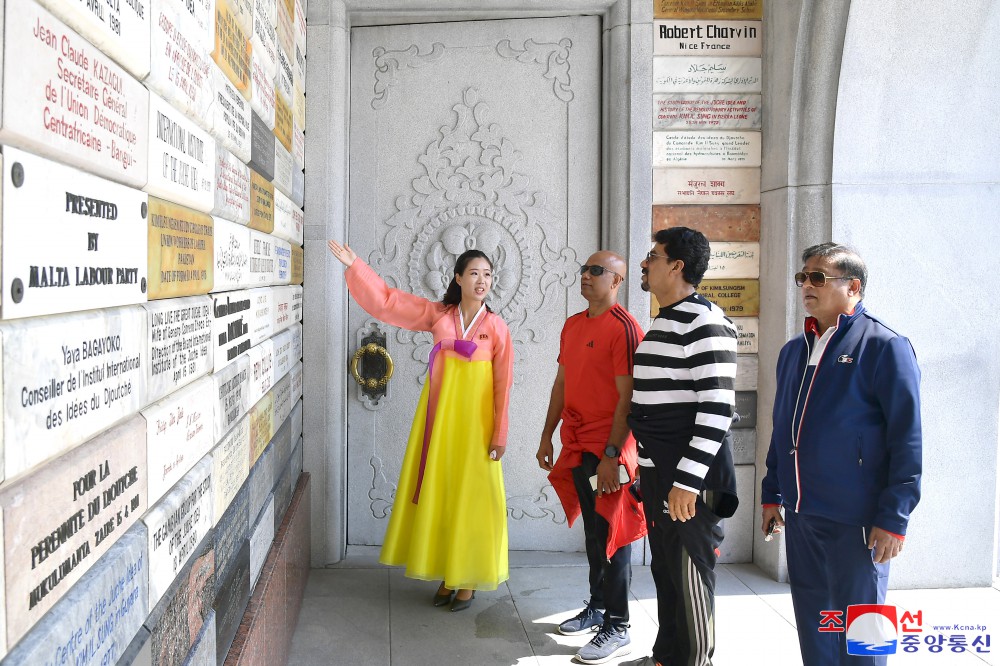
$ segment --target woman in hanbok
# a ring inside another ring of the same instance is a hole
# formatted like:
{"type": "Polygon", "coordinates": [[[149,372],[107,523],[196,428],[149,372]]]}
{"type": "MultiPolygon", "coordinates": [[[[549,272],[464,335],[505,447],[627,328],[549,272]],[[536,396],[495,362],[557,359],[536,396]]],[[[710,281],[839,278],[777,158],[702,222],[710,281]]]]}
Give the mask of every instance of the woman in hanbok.
{"type": "Polygon", "coordinates": [[[512,381],[513,347],[508,325],[484,303],[492,285],[492,263],[482,251],[470,250],[457,257],[454,276],[440,303],[391,288],[348,247],[331,240],[328,245],[333,255],[347,267],[345,274],[350,294],[364,310],[385,323],[410,330],[432,332],[435,344],[429,356],[428,373],[414,416],[390,518],[379,560],[386,565],[406,565],[405,576],[422,580],[442,580],[433,600],[435,606],[451,605],[452,612],[468,608],[476,590],[493,590],[508,578],[508,540],[504,483],[500,461],[506,448],[509,395],[512,381]]]}

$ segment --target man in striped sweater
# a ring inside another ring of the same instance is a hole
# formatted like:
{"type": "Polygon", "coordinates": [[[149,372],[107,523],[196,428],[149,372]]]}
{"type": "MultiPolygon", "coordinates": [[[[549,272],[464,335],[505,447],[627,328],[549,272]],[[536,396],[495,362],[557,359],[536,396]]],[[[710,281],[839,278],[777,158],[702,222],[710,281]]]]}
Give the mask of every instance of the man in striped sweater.
{"type": "Polygon", "coordinates": [[[642,263],[642,289],[652,292],[662,307],[635,353],[634,386],[629,423],[638,444],[641,490],[644,500],[652,560],[651,570],[657,591],[659,628],[651,661],[664,666],[709,666],[714,652],[714,569],[723,535],[719,520],[734,514],[737,505],[735,475],[729,430],[733,415],[737,351],[737,330],[720,308],[695,292],[708,266],[711,248],[703,233],[678,226],[655,233],[655,246],[642,263]]]}

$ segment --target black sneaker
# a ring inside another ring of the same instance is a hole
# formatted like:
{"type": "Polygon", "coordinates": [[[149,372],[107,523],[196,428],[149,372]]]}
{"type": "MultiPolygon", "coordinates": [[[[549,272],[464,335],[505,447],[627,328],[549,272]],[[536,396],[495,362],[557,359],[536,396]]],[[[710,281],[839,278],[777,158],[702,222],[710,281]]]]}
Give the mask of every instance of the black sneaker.
{"type": "Polygon", "coordinates": [[[561,623],[558,628],[560,633],[564,635],[571,636],[583,634],[594,630],[594,628],[602,625],[604,620],[603,612],[594,608],[588,601],[585,608],[572,618],[561,623]]]}
{"type": "Polygon", "coordinates": [[[609,625],[603,625],[595,637],[577,653],[576,659],[585,664],[600,664],[620,656],[631,653],[630,640],[627,627],[615,628],[609,625]]]}

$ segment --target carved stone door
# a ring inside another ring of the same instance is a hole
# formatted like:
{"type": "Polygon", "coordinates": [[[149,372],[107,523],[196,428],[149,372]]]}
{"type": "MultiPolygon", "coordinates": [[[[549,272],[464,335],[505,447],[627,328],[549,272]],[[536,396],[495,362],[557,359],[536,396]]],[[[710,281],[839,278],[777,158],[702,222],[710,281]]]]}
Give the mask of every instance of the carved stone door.
{"type": "MultiPolygon", "coordinates": [[[[494,288],[488,303],[509,324],[515,344],[515,379],[510,409],[510,434],[504,467],[512,550],[582,550],[583,541],[577,530],[568,531],[559,501],[534,458],[556,369],[559,335],[565,317],[586,307],[578,292],[578,267],[598,245],[600,217],[600,123],[601,23],[597,16],[356,28],[351,31],[350,245],[392,285],[437,301],[443,295],[457,256],[471,247],[485,251],[495,263],[494,288]]],[[[348,339],[352,341],[351,355],[373,333],[385,335],[394,371],[385,395],[372,399],[355,384],[348,404],[348,544],[380,544],[386,528],[412,418],[425,375],[432,337],[379,324],[352,302],[348,308],[348,339]]]]}

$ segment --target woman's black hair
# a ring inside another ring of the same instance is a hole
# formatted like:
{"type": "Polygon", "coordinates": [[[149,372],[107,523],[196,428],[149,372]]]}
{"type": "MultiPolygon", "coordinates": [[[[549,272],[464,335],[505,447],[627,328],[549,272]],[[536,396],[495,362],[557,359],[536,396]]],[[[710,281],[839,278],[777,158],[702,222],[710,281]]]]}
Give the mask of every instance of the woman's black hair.
{"type": "MultiPolygon", "coordinates": [[[[463,253],[457,258],[453,277],[441,302],[446,306],[456,306],[461,303],[462,295],[461,287],[457,282],[454,275],[460,275],[464,273],[470,261],[477,258],[486,260],[490,267],[491,272],[493,269],[493,262],[483,251],[472,249],[463,253]]],[[[487,310],[491,312],[493,311],[487,304],[487,310]]]]}

